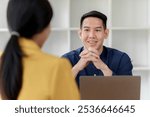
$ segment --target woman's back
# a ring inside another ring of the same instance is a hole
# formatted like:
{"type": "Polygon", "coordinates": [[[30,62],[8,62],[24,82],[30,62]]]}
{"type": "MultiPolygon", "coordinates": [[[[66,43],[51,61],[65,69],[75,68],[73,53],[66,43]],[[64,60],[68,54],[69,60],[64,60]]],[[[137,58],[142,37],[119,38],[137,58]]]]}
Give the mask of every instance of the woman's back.
{"type": "Polygon", "coordinates": [[[58,58],[51,55],[46,54],[42,52],[38,46],[31,40],[23,39],[21,39],[20,42],[21,47],[24,53],[25,53],[25,57],[23,57],[23,83],[18,99],[54,99],[79,99],[79,93],[73,77],[71,71],[71,67],[67,60],[58,58]]]}

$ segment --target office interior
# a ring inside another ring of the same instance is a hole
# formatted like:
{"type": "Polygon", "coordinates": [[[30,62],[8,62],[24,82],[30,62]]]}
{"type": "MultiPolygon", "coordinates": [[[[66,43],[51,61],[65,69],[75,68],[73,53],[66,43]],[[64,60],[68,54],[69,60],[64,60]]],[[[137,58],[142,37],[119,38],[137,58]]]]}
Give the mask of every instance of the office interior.
{"type": "MultiPolygon", "coordinates": [[[[91,10],[97,10],[107,15],[108,19],[107,27],[109,28],[109,37],[105,41],[104,45],[110,47],[118,49],[127,53],[130,57],[132,61],[133,65],[133,75],[141,76],[141,100],[150,100],[150,0],[49,0],[53,6],[54,12],[54,17],[52,20],[52,28],[51,35],[43,46],[42,50],[50,54],[53,54],[57,56],[61,56],[65,53],[82,46],[82,44],[78,36],[78,32],[80,20],[82,14],[91,10]]],[[[8,40],[10,36],[7,25],[6,15],[6,11],[8,0],[0,0],[0,50],[3,51],[8,40]]]]}

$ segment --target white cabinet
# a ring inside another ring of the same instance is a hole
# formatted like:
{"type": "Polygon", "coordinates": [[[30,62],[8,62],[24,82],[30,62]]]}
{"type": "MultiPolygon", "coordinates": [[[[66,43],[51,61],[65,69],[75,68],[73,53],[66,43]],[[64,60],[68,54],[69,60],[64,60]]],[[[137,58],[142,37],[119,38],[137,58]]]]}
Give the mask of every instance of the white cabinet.
{"type": "Polygon", "coordinates": [[[0,13],[0,50],[1,52],[4,48],[9,38],[10,33],[9,35],[7,28],[7,24],[6,21],[7,23],[6,16],[6,12],[7,4],[8,0],[1,0],[0,3],[0,10],[1,8],[0,13]]]}
{"type": "MultiPolygon", "coordinates": [[[[78,36],[78,31],[80,23],[80,19],[83,14],[91,10],[97,10],[107,15],[108,19],[107,25],[110,30],[109,36],[105,43],[106,46],[115,48],[126,52],[131,57],[134,67],[133,71],[134,75],[140,75],[142,79],[141,92],[141,99],[150,99],[150,0],[48,0],[51,2],[54,12],[54,16],[52,20],[52,31],[49,38],[44,45],[43,50],[46,52],[60,56],[69,51],[77,48],[83,45],[82,44],[78,36]]],[[[6,12],[7,0],[0,0],[0,6],[1,10],[0,11],[0,50],[3,50],[6,43],[9,37],[9,34],[7,29],[6,18],[6,12]]]]}
{"type": "Polygon", "coordinates": [[[134,75],[140,75],[142,79],[141,84],[141,99],[150,99],[150,46],[150,32],[149,34],[150,28],[149,20],[150,14],[150,8],[149,10],[150,5],[150,1],[148,0],[112,0],[111,9],[111,18],[112,23],[110,28],[112,32],[111,37],[112,42],[111,45],[113,47],[119,49],[128,53],[132,60],[134,66],[134,70],[133,71],[134,75]]]}

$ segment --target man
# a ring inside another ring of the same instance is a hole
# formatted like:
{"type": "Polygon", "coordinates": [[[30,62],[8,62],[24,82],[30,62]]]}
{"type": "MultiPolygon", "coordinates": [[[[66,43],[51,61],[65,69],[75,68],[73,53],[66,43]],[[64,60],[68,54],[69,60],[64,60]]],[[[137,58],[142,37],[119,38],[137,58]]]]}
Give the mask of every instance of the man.
{"type": "Polygon", "coordinates": [[[104,40],[107,38],[109,31],[107,28],[107,17],[103,14],[97,11],[90,11],[82,16],[80,22],[80,27],[79,36],[84,46],[76,50],[74,50],[70,52],[63,55],[63,57],[68,58],[71,63],[73,67],[72,66],[72,71],[74,75],[76,78],[77,83],[79,86],[79,77],[82,76],[89,75],[87,76],[100,75],[108,76],[117,75],[132,75],[132,69],[133,67],[131,61],[129,57],[126,53],[120,51],[112,48],[110,48],[103,46],[104,40]]]}

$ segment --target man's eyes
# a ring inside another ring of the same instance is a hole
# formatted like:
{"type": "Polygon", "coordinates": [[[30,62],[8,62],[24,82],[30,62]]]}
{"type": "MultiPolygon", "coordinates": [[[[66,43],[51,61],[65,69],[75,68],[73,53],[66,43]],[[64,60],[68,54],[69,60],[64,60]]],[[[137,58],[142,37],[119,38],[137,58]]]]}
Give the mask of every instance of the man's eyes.
{"type": "Polygon", "coordinates": [[[84,29],[84,31],[89,31],[89,29],[84,29]]]}
{"type": "Polygon", "coordinates": [[[96,29],[96,32],[101,32],[103,30],[99,29],[96,29]]]}
{"type": "MultiPolygon", "coordinates": [[[[101,32],[103,30],[101,29],[96,29],[93,31],[97,32],[101,32]]],[[[89,29],[84,29],[85,32],[89,32],[91,30],[89,29]]]]}

